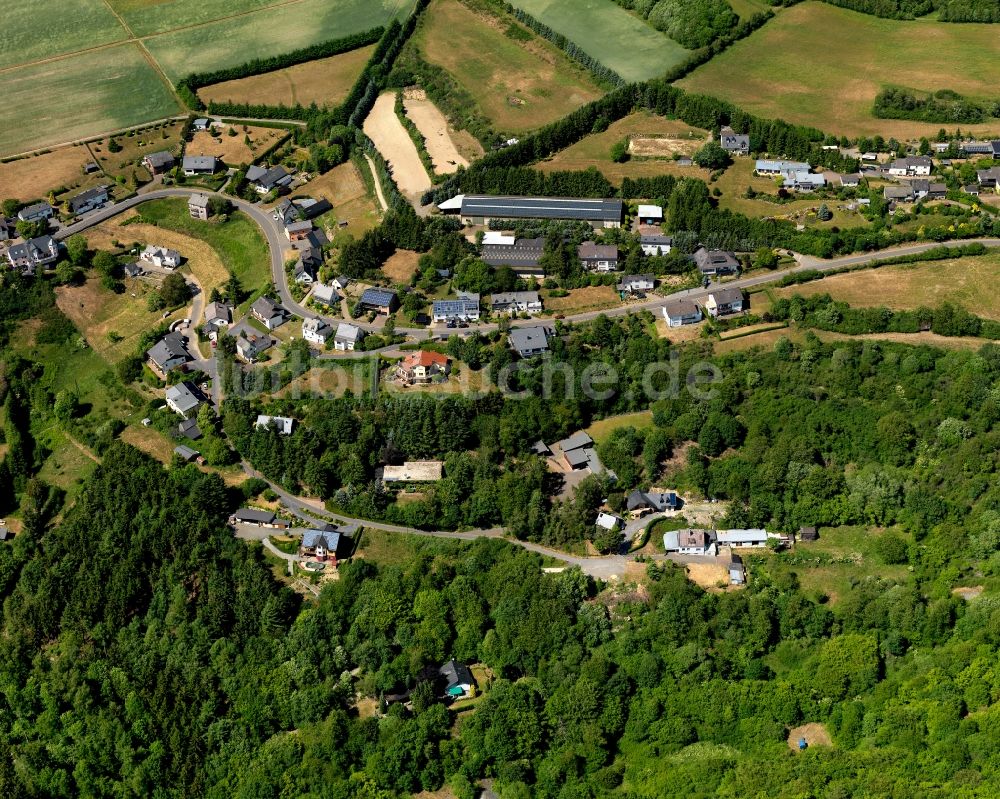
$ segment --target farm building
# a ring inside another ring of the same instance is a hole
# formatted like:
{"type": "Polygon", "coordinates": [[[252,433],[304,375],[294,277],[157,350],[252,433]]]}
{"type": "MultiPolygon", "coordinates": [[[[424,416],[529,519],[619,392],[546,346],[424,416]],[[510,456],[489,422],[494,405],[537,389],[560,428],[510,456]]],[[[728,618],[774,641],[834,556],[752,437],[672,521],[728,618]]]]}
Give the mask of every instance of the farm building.
{"type": "Polygon", "coordinates": [[[544,277],[544,272],[540,266],[545,247],[545,238],[523,239],[516,239],[512,237],[501,237],[505,241],[486,244],[486,238],[481,248],[481,259],[487,264],[494,267],[509,266],[517,274],[522,277],[544,277]]]}
{"type": "Polygon", "coordinates": [[[538,219],[589,222],[595,229],[620,227],[623,215],[623,204],[621,200],[609,199],[468,195],[460,195],[438,206],[442,212],[458,212],[464,225],[489,225],[492,220],[525,219],[538,219]]]}

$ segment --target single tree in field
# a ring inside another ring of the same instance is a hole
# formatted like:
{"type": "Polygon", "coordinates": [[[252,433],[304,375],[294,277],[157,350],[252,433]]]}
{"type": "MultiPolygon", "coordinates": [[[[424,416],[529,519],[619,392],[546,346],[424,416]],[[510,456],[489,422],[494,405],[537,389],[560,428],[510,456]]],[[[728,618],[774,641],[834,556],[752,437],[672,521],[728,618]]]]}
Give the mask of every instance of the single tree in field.
{"type": "Polygon", "coordinates": [[[698,166],[712,170],[723,169],[730,164],[730,159],[729,155],[714,138],[707,142],[694,154],[693,159],[698,166]]]}

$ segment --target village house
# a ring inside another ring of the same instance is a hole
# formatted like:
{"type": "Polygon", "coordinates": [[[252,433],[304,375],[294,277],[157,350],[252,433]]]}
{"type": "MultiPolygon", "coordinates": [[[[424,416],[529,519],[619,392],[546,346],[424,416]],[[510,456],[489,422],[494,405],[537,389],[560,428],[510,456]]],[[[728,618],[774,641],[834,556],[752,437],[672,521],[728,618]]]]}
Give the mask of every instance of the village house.
{"type": "Polygon", "coordinates": [[[203,402],[196,388],[192,383],[186,381],[167,387],[165,394],[166,404],[170,409],[185,419],[191,418],[197,414],[198,409],[203,402]]]}
{"type": "Polygon", "coordinates": [[[701,247],[691,256],[702,276],[718,276],[738,273],[739,268],[739,262],[732,251],[711,250],[701,247]]]}
{"type": "Polygon", "coordinates": [[[503,314],[514,315],[522,313],[532,315],[542,311],[542,302],[538,291],[521,291],[517,292],[503,292],[490,295],[490,309],[493,314],[503,314]]]}
{"type": "Polygon", "coordinates": [[[276,329],[288,321],[288,313],[280,304],[266,297],[261,297],[253,303],[250,310],[252,317],[261,323],[269,331],[276,329]]]}
{"type": "Polygon", "coordinates": [[[759,159],[755,163],[755,173],[760,176],[784,176],[788,173],[803,172],[809,173],[811,169],[809,163],[780,160],[759,159]]]}
{"type": "Polygon", "coordinates": [[[189,213],[192,218],[203,220],[208,220],[209,216],[209,198],[207,194],[195,193],[189,198],[188,205],[189,213]]]}
{"type": "Polygon", "coordinates": [[[861,177],[860,173],[851,173],[847,174],[839,174],[838,179],[842,187],[858,187],[860,184],[861,177]]]}
{"type": "Polygon", "coordinates": [[[540,325],[531,327],[516,327],[511,329],[508,335],[508,342],[512,350],[516,352],[523,359],[545,354],[549,351],[548,340],[548,330],[540,325]]]}
{"type": "Polygon", "coordinates": [[[407,461],[400,465],[386,465],[381,470],[381,480],[385,483],[438,482],[443,478],[443,461],[435,460],[425,460],[423,461],[407,461]]]}
{"type": "Polygon", "coordinates": [[[338,291],[342,292],[346,291],[347,287],[353,282],[352,279],[346,276],[341,275],[336,277],[332,281],[332,286],[338,291]]]}
{"type": "Polygon", "coordinates": [[[190,419],[183,419],[178,425],[177,430],[177,434],[189,440],[194,441],[202,437],[202,432],[199,427],[195,418],[190,419]]]}
{"type": "Polygon", "coordinates": [[[621,281],[617,286],[617,289],[624,294],[635,295],[643,295],[647,292],[653,290],[655,286],[655,277],[651,274],[644,274],[640,275],[628,275],[623,277],[621,281]]]}
{"type": "Polygon", "coordinates": [[[750,149],[750,139],[748,134],[737,134],[731,126],[723,126],[720,131],[720,144],[723,150],[732,155],[737,155],[744,156],[749,155],[750,149]]]}
{"type": "Polygon", "coordinates": [[[475,687],[475,681],[470,669],[465,665],[452,659],[439,668],[439,674],[444,684],[444,695],[452,699],[460,699],[472,695],[475,687]]]}
{"type": "Polygon", "coordinates": [[[574,471],[580,471],[588,469],[596,475],[605,471],[604,467],[599,458],[592,438],[585,431],[578,431],[567,438],[556,443],[552,448],[561,451],[563,461],[567,468],[574,471]]]}
{"type": "Polygon", "coordinates": [[[36,268],[45,266],[56,261],[59,255],[59,243],[51,236],[45,236],[34,238],[22,243],[13,245],[8,248],[6,255],[12,268],[20,269],[27,274],[33,274],[36,268]]]}
{"type": "Polygon", "coordinates": [[[626,509],[632,518],[639,518],[649,513],[661,513],[667,511],[677,510],[681,504],[676,492],[646,492],[638,490],[633,490],[626,499],[626,509]]]}
{"type": "Polygon", "coordinates": [[[166,375],[174,369],[182,366],[192,359],[188,352],[180,335],[176,333],[169,333],[146,352],[147,361],[150,367],[161,379],[165,379],[166,375]]]}
{"type": "Polygon", "coordinates": [[[762,548],[767,546],[769,536],[765,529],[732,529],[730,530],[719,530],[716,534],[716,540],[721,545],[727,545],[734,548],[762,548]]]}
{"type": "Polygon", "coordinates": [[[264,335],[258,335],[241,331],[236,338],[236,355],[244,362],[250,364],[257,362],[264,353],[269,349],[274,346],[274,341],[271,337],[264,335]]]}
{"type": "Polygon", "coordinates": [[[199,155],[197,156],[184,156],[182,160],[182,170],[185,176],[191,177],[202,175],[212,175],[221,169],[222,164],[220,160],[213,156],[207,156],[199,155]]]}
{"type": "Polygon", "coordinates": [[[595,520],[595,525],[609,531],[615,531],[620,530],[624,523],[621,518],[608,512],[600,511],[595,520]]]}
{"type": "Polygon", "coordinates": [[[292,242],[305,240],[313,229],[312,221],[304,220],[292,222],[285,227],[285,234],[287,239],[292,242]]]}
{"type": "Polygon", "coordinates": [[[203,330],[208,337],[214,340],[220,330],[230,325],[232,321],[232,307],[228,303],[220,302],[210,302],[206,307],[204,314],[205,319],[203,330]]]}
{"type": "Polygon", "coordinates": [[[672,248],[672,236],[663,235],[657,228],[655,232],[647,232],[640,230],[640,245],[643,252],[647,257],[663,256],[669,254],[672,248]]]}
{"type": "Polygon", "coordinates": [[[996,188],[1000,187],[1000,166],[995,166],[988,169],[982,170],[977,170],[977,179],[978,183],[981,188],[996,188]]]}
{"type": "Polygon", "coordinates": [[[340,296],[332,285],[324,284],[320,282],[314,282],[311,295],[312,300],[327,307],[333,307],[340,303],[340,296]]]}
{"type": "Polygon", "coordinates": [[[478,321],[480,317],[479,295],[459,292],[459,296],[455,299],[437,300],[432,303],[432,318],[435,323],[450,323],[478,321]]]}
{"type": "Polygon", "coordinates": [[[406,355],[398,365],[396,371],[396,376],[401,382],[409,384],[422,383],[427,383],[447,377],[450,370],[450,365],[447,357],[436,352],[420,350],[406,355]]]}
{"type": "Polygon", "coordinates": [[[663,207],[649,204],[639,204],[637,210],[637,217],[639,225],[650,226],[660,226],[663,222],[663,207]]]}
{"type": "Polygon", "coordinates": [[[578,256],[585,270],[597,272],[611,272],[617,270],[619,257],[617,245],[603,245],[588,241],[578,246],[577,251],[578,256]]]}
{"type": "Polygon", "coordinates": [[[783,184],[783,188],[795,191],[807,192],[822,188],[826,185],[826,179],[823,174],[815,173],[808,171],[793,171],[787,173],[783,184]]]}
{"type": "Polygon", "coordinates": [[[266,429],[270,428],[275,430],[281,435],[287,436],[292,434],[294,427],[295,420],[290,417],[286,417],[266,415],[261,414],[257,416],[254,427],[257,429],[266,429]]]}
{"type": "Polygon", "coordinates": [[[122,269],[124,277],[129,278],[136,278],[145,274],[145,271],[140,264],[136,262],[132,262],[124,265],[122,269]]]}
{"type": "Polygon", "coordinates": [[[700,307],[691,300],[681,299],[668,301],[664,306],[662,312],[665,319],[669,327],[679,327],[688,324],[694,324],[700,322],[703,318],[700,307]]]}
{"type": "Polygon", "coordinates": [[[143,251],[139,254],[139,259],[159,268],[171,270],[181,266],[182,256],[175,250],[160,247],[152,245],[147,245],[143,251]]]}
{"type": "Polygon", "coordinates": [[[399,304],[399,300],[395,291],[388,289],[376,288],[372,287],[365,290],[360,297],[359,304],[362,309],[387,315],[395,311],[399,304]]]}
{"type": "Polygon", "coordinates": [[[18,235],[16,229],[16,219],[0,214],[0,241],[7,241],[17,237],[18,235]]]}
{"type": "Polygon", "coordinates": [[[169,151],[160,151],[159,152],[151,153],[143,157],[142,162],[143,166],[154,176],[168,171],[174,167],[175,163],[175,158],[169,151]]]}
{"type": "Polygon", "coordinates": [[[354,325],[344,322],[338,324],[334,340],[334,349],[340,351],[353,351],[364,338],[365,334],[364,330],[354,325]]]}
{"type": "Polygon", "coordinates": [[[300,251],[292,271],[292,276],[295,282],[299,284],[308,286],[313,284],[317,277],[320,269],[325,261],[321,249],[311,248],[300,251]]]}
{"type": "Polygon", "coordinates": [[[912,185],[908,184],[896,186],[888,186],[884,187],[884,198],[891,202],[909,202],[915,200],[915,194],[912,185]]]}
{"type": "Polygon", "coordinates": [[[716,556],[717,548],[713,531],[691,528],[674,531],[668,531],[663,534],[663,540],[664,548],[667,553],[674,553],[690,555],[705,555],[716,556]]]}
{"type": "Polygon", "coordinates": [[[705,305],[707,313],[714,318],[742,312],[744,308],[744,296],[742,290],[738,288],[728,287],[714,290],[709,295],[705,305]]]}
{"type": "Polygon", "coordinates": [[[101,207],[109,201],[108,187],[104,186],[99,186],[87,190],[70,199],[68,204],[70,212],[75,215],[83,214],[101,207]]]}
{"type": "Polygon", "coordinates": [[[317,317],[304,320],[302,326],[302,333],[303,339],[312,344],[319,346],[325,346],[328,340],[334,335],[334,331],[331,325],[324,320],[317,317]]]}
{"type": "Polygon", "coordinates": [[[20,221],[29,222],[36,222],[51,219],[54,214],[54,208],[47,202],[40,202],[23,208],[18,211],[17,217],[20,221]]]}
{"type": "Polygon", "coordinates": [[[947,194],[947,185],[943,183],[933,182],[921,179],[911,181],[911,188],[916,199],[944,199],[947,194]]]}
{"type": "Polygon", "coordinates": [[[931,174],[933,163],[931,158],[927,156],[911,156],[896,159],[889,163],[888,174],[891,176],[926,176],[931,174]]]}
{"type": "Polygon", "coordinates": [[[283,166],[279,165],[269,168],[265,166],[251,165],[246,171],[246,179],[258,194],[265,195],[273,191],[287,188],[292,182],[292,175],[287,172],[283,166]]]}
{"type": "Polygon", "coordinates": [[[315,529],[306,529],[302,534],[299,549],[300,558],[313,559],[321,563],[330,561],[336,568],[338,551],[341,543],[341,536],[339,532],[315,529]]]}

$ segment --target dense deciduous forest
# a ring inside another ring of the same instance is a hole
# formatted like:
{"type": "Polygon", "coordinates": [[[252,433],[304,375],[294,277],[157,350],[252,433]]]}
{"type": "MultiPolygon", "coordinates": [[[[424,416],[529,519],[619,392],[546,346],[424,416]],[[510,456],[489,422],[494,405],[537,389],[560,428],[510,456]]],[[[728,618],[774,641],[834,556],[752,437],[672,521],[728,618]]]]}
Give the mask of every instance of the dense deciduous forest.
{"type": "MultiPolygon", "coordinates": [[[[988,595],[967,604],[950,590],[966,574],[989,580],[1000,566],[996,446],[1000,349],[963,353],[867,342],[830,345],[811,339],[799,346],[780,341],[773,352],[720,359],[725,378],[713,401],[667,400],[653,405],[655,428],[675,440],[698,438],[679,480],[736,499],[733,523],[896,525],[886,561],[909,564],[897,579],[861,577],[833,602],[758,559],[748,591],[732,594],[705,594],[672,565],[650,565],[646,591],[605,593],[576,571],[544,576],[538,558],[499,541],[419,544],[412,557],[392,565],[348,563],[314,606],[306,606],[275,582],[258,555],[223,529],[225,512],[237,502],[218,477],[184,466],[168,471],[129,447],[115,444],[66,517],[53,527],[31,522],[13,544],[0,547],[2,614],[0,792],[5,796],[185,796],[390,797],[449,784],[463,798],[480,777],[493,777],[501,797],[910,795],[917,780],[925,797],[986,796],[995,792],[997,682],[990,667],[999,650],[997,603],[988,595]],[[494,674],[488,695],[458,720],[425,689],[414,691],[412,711],[391,704],[383,718],[360,717],[352,710],[355,691],[375,697],[415,685],[422,670],[450,656],[486,664],[494,674]],[[805,722],[824,723],[835,745],[792,753],[785,740],[789,728],[805,722]]],[[[474,446],[462,421],[415,431],[398,409],[344,405],[325,409],[338,440],[378,448],[370,428],[390,429],[413,453],[474,446]]],[[[641,346],[627,331],[596,327],[619,358],[641,346]]],[[[472,425],[493,424],[483,407],[464,416],[472,425]]]]}

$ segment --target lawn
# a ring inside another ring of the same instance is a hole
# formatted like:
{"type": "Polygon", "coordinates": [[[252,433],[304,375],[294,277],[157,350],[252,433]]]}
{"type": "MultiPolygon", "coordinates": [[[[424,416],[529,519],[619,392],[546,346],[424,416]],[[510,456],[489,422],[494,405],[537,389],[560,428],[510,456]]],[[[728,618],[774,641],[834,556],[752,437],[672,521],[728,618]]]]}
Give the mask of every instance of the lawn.
{"type": "Polygon", "coordinates": [[[619,185],[625,177],[636,178],[670,174],[680,177],[697,177],[707,181],[709,172],[696,167],[678,167],[672,157],[634,157],[624,163],[617,163],[611,160],[610,152],[612,145],[624,139],[655,138],[673,151],[691,154],[703,143],[708,135],[706,131],[692,128],[684,123],[653,114],[647,111],[639,111],[613,123],[605,132],[591,135],[537,165],[538,169],[545,172],[596,168],[614,184],[619,185]]]}
{"type": "Polygon", "coordinates": [[[567,297],[551,297],[544,293],[543,300],[545,310],[558,314],[567,315],[595,309],[613,307],[620,304],[620,296],[613,286],[593,286],[570,290],[567,297]]]}
{"type": "Polygon", "coordinates": [[[321,106],[335,106],[344,100],[374,50],[374,45],[338,55],[255,76],[225,82],[206,87],[198,92],[203,101],[225,101],[237,103],[283,103],[289,105],[297,103],[307,106],[313,102],[321,106]]]}
{"type": "Polygon", "coordinates": [[[491,11],[476,12],[457,0],[436,0],[427,10],[410,44],[425,60],[446,70],[456,82],[476,99],[482,113],[500,130],[518,133],[534,129],[563,117],[577,108],[599,97],[603,93],[587,73],[551,44],[515,23],[512,17],[505,15],[497,16],[491,11]],[[504,33],[508,25],[520,32],[517,41],[504,33]]]}
{"type": "Polygon", "coordinates": [[[1000,320],[1000,298],[992,291],[1000,279],[1000,253],[994,250],[980,256],[957,259],[891,266],[836,275],[799,286],[773,290],[776,296],[785,297],[797,294],[805,296],[828,293],[835,299],[847,302],[852,306],[885,306],[902,310],[936,306],[944,302],[951,302],[985,318],[1000,320]]]}
{"type": "MultiPolygon", "coordinates": [[[[941,125],[897,120],[877,120],[870,111],[876,94],[886,85],[899,85],[921,91],[950,89],[973,98],[995,99],[1000,78],[1000,39],[995,25],[938,23],[929,20],[901,21],[883,19],[809,0],[780,12],[775,19],[678,82],[682,88],[730,100],[750,112],[818,128],[828,133],[852,136],[881,134],[887,138],[936,134],[941,125]]],[[[977,129],[963,125],[965,133],[977,129]]]]}
{"type": "Polygon", "coordinates": [[[667,70],[686,59],[691,52],[609,0],[514,0],[513,5],[522,8],[539,21],[561,34],[628,81],[641,81],[664,74],[667,70]]]}
{"type": "Polygon", "coordinates": [[[232,213],[225,223],[197,220],[190,217],[186,201],[182,199],[163,199],[144,204],[141,209],[143,219],[155,222],[160,226],[201,240],[209,244],[216,252],[225,268],[238,277],[244,290],[248,292],[257,292],[271,285],[270,254],[264,238],[256,224],[247,216],[239,212],[232,213]]]}
{"type": "Polygon", "coordinates": [[[3,35],[0,39],[0,67],[28,63],[40,59],[123,40],[128,35],[103,0],[47,0],[41,3],[36,0],[13,0],[4,5],[3,35]]]}
{"type": "Polygon", "coordinates": [[[759,13],[769,10],[777,11],[778,9],[770,7],[767,3],[760,0],[728,0],[729,4],[735,13],[739,16],[741,20],[746,20],[759,13]]]}
{"type": "Polygon", "coordinates": [[[652,411],[641,411],[633,413],[625,414],[611,417],[597,421],[585,430],[598,445],[607,440],[614,431],[621,428],[630,427],[638,429],[646,429],[653,426],[652,411]]]}
{"type": "MultiPolygon", "coordinates": [[[[393,16],[406,14],[412,6],[411,0],[339,0],[335,4],[325,0],[302,0],[278,7],[262,9],[254,13],[230,17],[195,27],[185,28],[146,39],[145,45],[173,81],[192,73],[213,70],[239,65],[252,57],[262,58],[284,53],[334,38],[343,37],[387,23],[393,16]],[[218,42],[226,42],[225,47],[219,47],[218,42]]],[[[159,6],[168,10],[198,5],[194,0],[159,6]]]]}
{"type": "Polygon", "coordinates": [[[181,111],[171,92],[133,44],[126,44],[8,71],[4,77],[4,102],[0,108],[0,154],[8,154],[40,146],[61,143],[177,114],[181,111]],[[30,124],[25,124],[25,108],[31,108],[30,124]]]}

